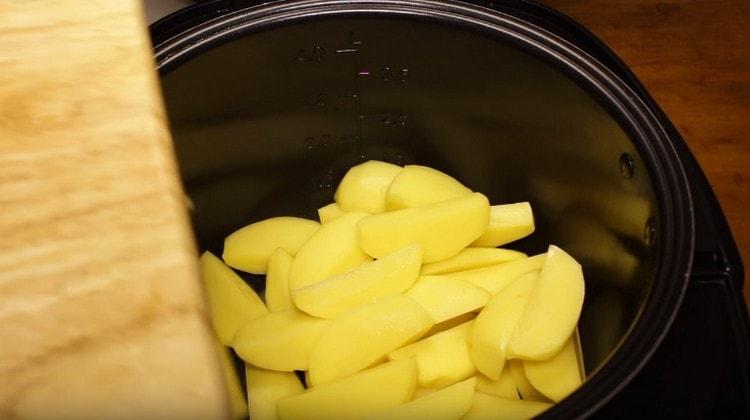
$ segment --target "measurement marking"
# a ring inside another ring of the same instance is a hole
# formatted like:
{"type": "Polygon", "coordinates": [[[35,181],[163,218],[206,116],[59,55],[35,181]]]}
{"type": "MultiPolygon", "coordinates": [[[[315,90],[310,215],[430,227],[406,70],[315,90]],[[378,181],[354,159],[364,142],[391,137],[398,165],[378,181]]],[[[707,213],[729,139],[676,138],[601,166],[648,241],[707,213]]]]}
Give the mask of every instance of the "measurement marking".
{"type": "Polygon", "coordinates": [[[348,48],[346,49],[338,49],[337,48],[336,53],[355,53],[359,50],[355,48],[348,48]]]}
{"type": "Polygon", "coordinates": [[[365,76],[369,76],[370,74],[370,72],[368,71],[361,71],[357,74],[365,76]]]}

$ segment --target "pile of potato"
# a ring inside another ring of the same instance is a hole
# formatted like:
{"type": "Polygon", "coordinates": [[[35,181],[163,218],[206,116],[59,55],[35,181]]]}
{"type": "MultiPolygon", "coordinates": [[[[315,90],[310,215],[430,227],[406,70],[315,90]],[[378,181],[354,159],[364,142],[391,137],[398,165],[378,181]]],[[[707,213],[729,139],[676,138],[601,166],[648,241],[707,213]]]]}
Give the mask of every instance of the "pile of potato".
{"type": "MultiPolygon", "coordinates": [[[[338,186],[334,203],[319,209],[320,222],[292,217],[277,217],[250,224],[226,237],[222,260],[207,252],[200,259],[214,328],[220,342],[232,348],[245,362],[250,419],[438,419],[529,418],[538,414],[576,389],[583,380],[575,332],[584,297],[584,282],[581,267],[571,256],[553,245],[543,254],[530,257],[518,251],[496,248],[534,232],[534,220],[529,202],[491,206],[484,194],[471,191],[449,175],[424,166],[410,165],[403,167],[379,161],[369,161],[351,168],[338,186]],[[232,269],[267,276],[264,301],[232,269]],[[295,372],[304,371],[306,387],[295,372]]],[[[230,378],[235,411],[239,417],[246,415],[244,399],[236,378],[230,378]]],[[[224,355],[228,372],[233,373],[228,358],[224,355]]]]}

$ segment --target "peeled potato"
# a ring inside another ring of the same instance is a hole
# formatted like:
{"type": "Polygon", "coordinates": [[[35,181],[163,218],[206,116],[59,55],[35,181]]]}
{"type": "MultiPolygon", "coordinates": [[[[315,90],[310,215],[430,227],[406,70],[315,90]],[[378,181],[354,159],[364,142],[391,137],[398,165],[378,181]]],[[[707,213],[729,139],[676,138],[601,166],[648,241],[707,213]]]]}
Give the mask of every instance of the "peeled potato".
{"type": "Polygon", "coordinates": [[[402,170],[400,166],[380,161],[373,160],[351,167],[340,183],[334,196],[335,201],[343,211],[361,211],[369,213],[383,213],[386,209],[386,193],[393,180],[402,170]]]}
{"type": "Polygon", "coordinates": [[[510,284],[490,300],[474,321],[470,334],[470,355],[477,369],[486,376],[494,380],[498,380],[505,364],[507,343],[511,338],[527,304],[528,300],[538,276],[537,272],[532,272],[521,277],[510,284]]]}
{"type": "Polygon", "coordinates": [[[357,223],[368,214],[360,212],[351,212],[325,224],[300,248],[291,266],[289,277],[289,283],[290,289],[295,290],[316,283],[329,277],[346,271],[362,263],[372,260],[360,248],[357,238],[357,223]]]}
{"type": "Polygon", "coordinates": [[[416,386],[417,371],[416,364],[412,358],[392,362],[366,370],[355,375],[328,384],[315,386],[301,394],[281,399],[278,404],[278,415],[283,420],[312,419],[360,419],[366,415],[401,404],[409,400],[416,386]]]}
{"type": "Polygon", "coordinates": [[[281,248],[278,248],[271,257],[269,261],[266,279],[265,300],[269,311],[276,312],[285,310],[294,309],[294,305],[290,293],[288,281],[289,273],[293,260],[291,256],[281,248]]]}
{"type": "Polygon", "coordinates": [[[425,334],[425,338],[447,330],[472,320],[475,319],[477,314],[473,312],[469,312],[471,313],[466,313],[436,324],[425,334]]]}
{"type": "Polygon", "coordinates": [[[552,245],[548,248],[547,256],[536,284],[529,298],[528,304],[508,345],[508,357],[530,360],[546,360],[559,352],[576,327],[582,307],[584,296],[584,281],[581,266],[572,257],[556,246],[552,245]]]}
{"type": "Polygon", "coordinates": [[[331,321],[313,317],[294,309],[285,311],[271,313],[251,321],[237,331],[232,346],[240,357],[246,362],[261,368],[282,371],[307,370],[311,352],[331,321]]]}
{"type": "Polygon", "coordinates": [[[420,305],[405,295],[396,295],[355,309],[331,321],[330,326],[321,337],[310,356],[309,373],[309,384],[316,386],[334,381],[353,374],[372,365],[392,351],[420,337],[433,325],[433,321],[420,305]]]}
{"type": "Polygon", "coordinates": [[[388,189],[386,197],[386,209],[390,211],[419,206],[448,200],[470,194],[471,190],[467,188],[452,177],[438,170],[423,166],[415,165],[406,165],[395,178],[388,189]]]}
{"type": "Polygon", "coordinates": [[[442,388],[448,386],[472,376],[476,371],[468,352],[468,334],[471,321],[396,350],[388,354],[389,360],[396,360],[412,357],[416,359],[419,373],[418,383],[420,387],[431,388],[442,388]]]}
{"type": "Polygon", "coordinates": [[[543,265],[546,258],[546,254],[541,254],[527,258],[523,258],[491,266],[447,274],[443,277],[455,280],[466,281],[484,289],[492,295],[495,295],[512,282],[526,273],[539,270],[543,265]]]}
{"type": "Polygon", "coordinates": [[[398,294],[409,288],[416,280],[420,269],[422,258],[422,252],[419,245],[410,245],[380,259],[372,262],[366,263],[346,272],[294,291],[293,296],[294,302],[298,308],[314,316],[331,319],[351,309],[373,302],[377,299],[398,294]]]}
{"type": "Polygon", "coordinates": [[[490,248],[473,248],[469,247],[462,250],[454,256],[445,260],[433,263],[425,264],[422,268],[421,275],[436,275],[456,272],[494,265],[527,257],[527,255],[521,252],[511,250],[490,248]]]}
{"type": "Polygon", "coordinates": [[[482,308],[492,298],[485,290],[470,283],[439,276],[422,276],[417,281],[406,293],[425,309],[436,324],[482,308]]]}
{"type": "Polygon", "coordinates": [[[534,232],[535,226],[531,205],[527,202],[513,204],[497,205],[491,207],[489,224],[484,234],[472,243],[473,246],[482,247],[497,247],[522,238],[534,232]]]}
{"type": "Polygon", "coordinates": [[[485,231],[489,218],[489,204],[485,195],[474,193],[462,197],[432,204],[364,217],[359,224],[358,229],[360,246],[368,254],[377,258],[388,254],[407,245],[417,243],[424,249],[424,263],[436,262],[452,257],[478,237],[485,231]]]}
{"type": "Polygon", "coordinates": [[[317,210],[319,217],[320,223],[323,224],[335,219],[347,213],[341,209],[338,204],[334,202],[322,207],[317,210]]]}
{"type": "Polygon", "coordinates": [[[540,414],[552,406],[551,404],[541,402],[504,398],[484,394],[480,392],[476,392],[474,396],[472,407],[462,420],[509,420],[530,419],[540,414]]]}
{"type": "Polygon", "coordinates": [[[250,365],[246,365],[245,370],[245,374],[249,404],[249,417],[253,420],[275,420],[278,418],[277,413],[277,402],[281,399],[290,396],[300,394],[304,391],[304,387],[295,373],[291,372],[283,372],[261,369],[250,365]]]}
{"type": "Polygon", "coordinates": [[[486,394],[505,398],[516,399],[520,398],[517,388],[509,369],[508,363],[507,362],[501,373],[499,379],[493,380],[481,374],[477,374],[476,390],[486,394]]]}
{"type": "Polygon", "coordinates": [[[200,259],[201,268],[203,281],[214,330],[221,343],[226,345],[230,344],[237,330],[247,322],[268,313],[266,306],[253,290],[233,271],[218,258],[209,252],[204,252],[200,259]]]}
{"type": "Polygon", "coordinates": [[[560,351],[550,359],[542,361],[523,361],[523,368],[526,377],[533,387],[541,393],[553,401],[557,402],[563,399],[579,387],[582,382],[575,346],[575,337],[571,337],[560,351]]]}
{"type": "Polygon", "coordinates": [[[474,394],[475,378],[470,378],[401,405],[382,411],[377,412],[364,418],[371,420],[379,420],[383,419],[394,420],[421,420],[425,419],[436,420],[453,420],[461,418],[471,408],[474,394]]]}
{"type": "Polygon", "coordinates": [[[231,416],[232,419],[242,419],[247,415],[248,407],[242,387],[227,347],[217,343],[217,348],[230,400],[231,416]]]}
{"type": "Polygon", "coordinates": [[[275,217],[248,225],[234,232],[225,239],[222,259],[230,266],[239,270],[255,274],[266,274],[269,258],[277,248],[282,248],[291,255],[295,255],[300,248],[320,227],[320,223],[310,220],[293,217],[275,217]]]}
{"type": "Polygon", "coordinates": [[[538,391],[528,379],[524,372],[523,361],[515,359],[508,361],[507,365],[510,374],[522,399],[526,400],[547,402],[549,400],[538,391]]]}

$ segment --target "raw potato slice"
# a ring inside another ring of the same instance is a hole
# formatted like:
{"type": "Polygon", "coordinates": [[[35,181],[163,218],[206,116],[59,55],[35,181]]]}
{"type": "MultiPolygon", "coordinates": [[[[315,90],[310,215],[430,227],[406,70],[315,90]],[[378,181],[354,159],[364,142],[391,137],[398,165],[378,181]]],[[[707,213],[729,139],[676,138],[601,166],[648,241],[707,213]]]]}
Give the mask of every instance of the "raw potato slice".
{"type": "Polygon", "coordinates": [[[521,317],[538,276],[537,272],[532,272],[521,277],[510,284],[490,300],[474,321],[470,334],[470,352],[472,360],[479,371],[491,379],[499,380],[506,358],[506,347],[521,317]]]}
{"type": "Polygon", "coordinates": [[[347,378],[328,384],[313,387],[301,394],[281,399],[276,407],[281,420],[315,419],[335,419],[340,420],[359,419],[371,413],[399,405],[409,400],[416,386],[417,368],[413,359],[403,359],[369,369],[347,378]]]}
{"type": "Polygon", "coordinates": [[[456,280],[460,280],[468,282],[480,287],[487,291],[492,295],[496,295],[509,284],[526,273],[539,270],[543,265],[546,258],[546,254],[541,254],[527,258],[524,258],[496,265],[443,275],[444,277],[456,280]]]}
{"type": "Polygon", "coordinates": [[[522,238],[527,236],[534,232],[535,228],[533,213],[530,204],[526,202],[512,204],[496,205],[491,207],[489,224],[485,233],[471,244],[474,246],[481,247],[497,247],[522,238]]]}
{"type": "Polygon", "coordinates": [[[435,420],[456,420],[468,412],[472,405],[474,393],[475,378],[468,379],[409,402],[383,411],[377,412],[364,418],[371,420],[422,420],[426,419],[435,420]]]}
{"type": "Polygon", "coordinates": [[[547,402],[549,400],[537,390],[530,382],[524,373],[523,361],[516,359],[508,361],[507,363],[510,374],[522,399],[526,400],[547,402]]]}
{"type": "Polygon", "coordinates": [[[266,279],[265,300],[269,311],[276,312],[295,308],[290,294],[288,281],[289,273],[293,259],[288,253],[281,248],[278,248],[271,257],[269,261],[266,279]]]}
{"type": "Polygon", "coordinates": [[[478,392],[474,396],[472,407],[462,420],[513,420],[530,419],[540,414],[552,406],[551,404],[547,403],[504,398],[488,395],[478,392]]]}
{"type": "Polygon", "coordinates": [[[229,349],[217,342],[217,349],[222,367],[225,380],[230,401],[231,415],[231,419],[243,419],[247,414],[248,407],[242,386],[235,370],[233,362],[229,353],[229,349]]]}
{"type": "Polygon", "coordinates": [[[384,297],[398,294],[411,287],[417,278],[420,269],[422,258],[421,248],[417,245],[410,245],[378,260],[361,265],[351,270],[306,287],[293,291],[294,302],[298,308],[312,315],[323,318],[331,319],[347,311],[384,297]]]}
{"type": "Polygon", "coordinates": [[[253,420],[274,420],[278,419],[277,412],[277,404],[278,400],[290,396],[300,394],[304,391],[304,387],[295,373],[291,372],[283,372],[261,369],[250,365],[246,365],[245,372],[248,400],[250,401],[249,408],[249,418],[253,420]]]}
{"type": "Polygon", "coordinates": [[[322,207],[317,210],[319,217],[320,223],[324,224],[341,216],[346,213],[340,208],[338,204],[334,202],[322,207]]]}
{"type": "Polygon", "coordinates": [[[490,248],[465,248],[454,256],[445,260],[423,265],[421,272],[422,275],[436,275],[456,272],[494,265],[527,257],[527,255],[521,252],[511,250],[490,248]]]}
{"type": "Polygon", "coordinates": [[[304,370],[308,369],[310,354],[323,333],[332,321],[313,317],[294,309],[280,312],[274,312],[249,322],[238,331],[233,341],[232,346],[240,357],[248,363],[261,368],[283,371],[304,370]]]}
{"type": "Polygon", "coordinates": [[[239,270],[255,274],[265,274],[267,270],[267,264],[273,252],[278,248],[282,248],[291,255],[294,256],[305,242],[319,229],[320,224],[314,221],[295,217],[275,217],[248,225],[234,232],[225,239],[222,259],[230,266],[239,270]]]}
{"type": "Polygon", "coordinates": [[[381,257],[410,244],[416,243],[422,246],[424,253],[424,262],[428,263],[443,260],[453,256],[477,238],[485,231],[489,218],[489,203],[486,197],[479,193],[473,193],[462,197],[423,206],[368,216],[362,219],[358,227],[360,245],[365,252],[374,257],[381,257]]]}
{"type": "Polygon", "coordinates": [[[334,381],[351,375],[372,365],[392,351],[420,337],[433,325],[433,321],[420,305],[406,295],[396,295],[353,310],[332,321],[330,326],[319,340],[310,357],[308,385],[316,386],[334,381]]]}
{"type": "Polygon", "coordinates": [[[388,354],[389,360],[396,360],[412,357],[416,358],[419,374],[418,382],[421,387],[430,388],[443,388],[472,376],[476,371],[468,352],[468,334],[471,321],[459,326],[411,344],[388,354]]]}
{"type": "Polygon", "coordinates": [[[357,240],[357,223],[368,214],[361,212],[351,212],[325,224],[304,244],[295,257],[289,274],[289,284],[291,291],[316,283],[329,277],[346,271],[372,259],[361,250],[357,240]]]}
{"type": "Polygon", "coordinates": [[[438,391],[438,389],[430,388],[422,388],[418,386],[417,387],[416,389],[415,389],[411,399],[412,401],[417,399],[422,398],[438,391]]]}
{"type": "Polygon", "coordinates": [[[425,337],[429,337],[438,333],[445,331],[462,324],[472,320],[476,318],[477,314],[473,312],[469,312],[458,316],[439,323],[434,325],[425,335],[425,337]]]}
{"type": "Polygon", "coordinates": [[[222,344],[229,345],[238,329],[246,323],[251,320],[267,314],[268,310],[262,301],[252,289],[230,268],[225,265],[220,259],[209,252],[204,252],[200,259],[202,275],[208,305],[214,330],[222,344]]]}
{"type": "Polygon", "coordinates": [[[549,359],[559,351],[574,331],[580,315],[584,298],[584,280],[581,266],[572,257],[556,246],[551,245],[536,285],[531,295],[527,306],[515,332],[508,345],[508,357],[530,360],[542,360],[549,359]]]}
{"type": "Polygon", "coordinates": [[[506,364],[498,380],[493,380],[488,378],[481,374],[477,374],[476,390],[486,394],[505,398],[516,399],[520,398],[517,388],[509,369],[509,363],[506,364]]]}
{"type": "Polygon", "coordinates": [[[406,293],[424,308],[436,323],[442,322],[481,308],[492,298],[485,290],[470,283],[452,279],[442,276],[422,276],[417,281],[406,293]]]}
{"type": "Polygon", "coordinates": [[[380,161],[371,160],[350,168],[340,183],[334,196],[335,201],[343,211],[362,211],[374,214],[385,212],[386,193],[393,180],[403,170],[400,166],[380,161]]]}
{"type": "Polygon", "coordinates": [[[448,200],[470,194],[471,190],[467,188],[452,177],[442,172],[432,168],[416,165],[406,165],[395,178],[387,191],[386,202],[386,209],[390,211],[419,206],[448,200]]]}
{"type": "Polygon", "coordinates": [[[574,337],[571,337],[559,353],[547,360],[543,361],[523,361],[523,366],[526,377],[533,387],[541,393],[553,401],[557,402],[563,399],[578,388],[582,383],[575,346],[574,337]]]}

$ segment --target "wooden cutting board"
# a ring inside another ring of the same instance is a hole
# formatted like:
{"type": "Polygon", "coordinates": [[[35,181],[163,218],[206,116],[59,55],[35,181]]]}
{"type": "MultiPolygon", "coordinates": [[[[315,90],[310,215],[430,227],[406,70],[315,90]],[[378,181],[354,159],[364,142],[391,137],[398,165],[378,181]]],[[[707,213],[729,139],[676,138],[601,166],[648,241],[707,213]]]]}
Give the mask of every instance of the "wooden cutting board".
{"type": "Polygon", "coordinates": [[[7,0],[0,2],[0,418],[219,418],[228,415],[226,395],[205,314],[197,272],[196,257],[172,150],[140,0],[99,1],[7,0]]]}

